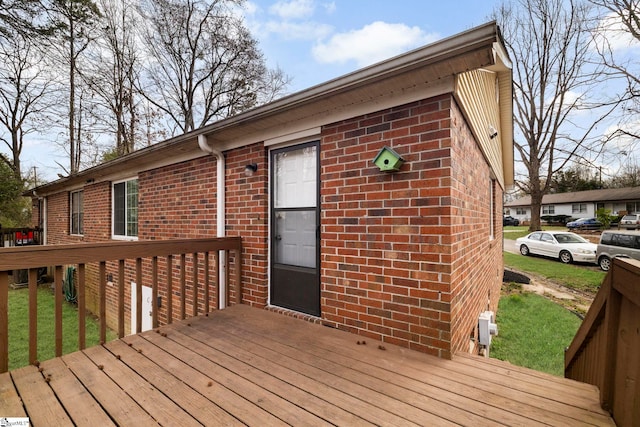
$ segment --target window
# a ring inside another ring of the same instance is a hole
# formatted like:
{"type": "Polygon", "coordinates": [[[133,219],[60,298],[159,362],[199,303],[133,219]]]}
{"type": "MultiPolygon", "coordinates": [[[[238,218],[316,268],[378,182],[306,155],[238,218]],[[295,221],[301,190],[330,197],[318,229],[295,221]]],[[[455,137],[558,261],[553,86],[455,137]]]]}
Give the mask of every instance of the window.
{"type": "Polygon", "coordinates": [[[572,204],[572,213],[586,213],[587,211],[587,205],[583,203],[579,203],[581,204],[572,204]]]}
{"type": "Polygon", "coordinates": [[[83,235],[83,191],[81,190],[79,191],[75,191],[70,193],[71,204],[70,234],[75,235],[83,235]]]}
{"type": "Polygon", "coordinates": [[[527,213],[527,209],[522,207],[518,207],[517,209],[516,207],[516,215],[520,216],[522,215],[526,215],[527,213]]]}
{"type": "Polygon", "coordinates": [[[134,179],[113,184],[113,236],[138,237],[138,179],[134,179]]]}
{"type": "Polygon", "coordinates": [[[553,205],[546,205],[542,207],[542,214],[545,215],[554,215],[555,213],[555,206],[553,205]]]}
{"type": "Polygon", "coordinates": [[[490,211],[489,215],[490,225],[490,238],[492,241],[495,237],[495,180],[493,179],[490,180],[489,191],[490,205],[489,207],[490,211]]]}
{"type": "Polygon", "coordinates": [[[636,202],[629,202],[627,203],[626,204],[626,209],[628,213],[631,213],[638,212],[640,207],[640,203],[636,202]]]}

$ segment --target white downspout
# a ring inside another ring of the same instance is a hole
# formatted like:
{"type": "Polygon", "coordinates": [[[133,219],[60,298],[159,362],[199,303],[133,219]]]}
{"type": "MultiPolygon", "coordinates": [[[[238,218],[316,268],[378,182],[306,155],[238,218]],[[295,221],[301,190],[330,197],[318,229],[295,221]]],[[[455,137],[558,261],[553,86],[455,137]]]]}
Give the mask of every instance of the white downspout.
{"type": "MultiPolygon", "coordinates": [[[[217,237],[225,237],[226,216],[225,197],[225,159],[223,153],[209,145],[206,136],[202,134],[198,136],[198,144],[201,150],[213,156],[217,159],[217,175],[216,179],[217,189],[217,199],[216,203],[217,209],[217,237]]],[[[225,251],[220,250],[219,257],[220,264],[219,273],[220,293],[219,297],[220,305],[219,309],[225,307],[226,303],[226,264],[225,251]]]]}

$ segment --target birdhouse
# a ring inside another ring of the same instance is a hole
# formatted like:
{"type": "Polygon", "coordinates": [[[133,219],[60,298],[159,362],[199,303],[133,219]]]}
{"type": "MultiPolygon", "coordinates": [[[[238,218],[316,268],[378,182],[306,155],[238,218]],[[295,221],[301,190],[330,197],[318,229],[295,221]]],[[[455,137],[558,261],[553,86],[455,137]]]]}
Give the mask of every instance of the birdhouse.
{"type": "Polygon", "coordinates": [[[374,159],[373,163],[380,168],[380,171],[387,172],[393,172],[398,171],[404,162],[404,160],[399,154],[389,147],[385,146],[379,152],[374,159]]]}

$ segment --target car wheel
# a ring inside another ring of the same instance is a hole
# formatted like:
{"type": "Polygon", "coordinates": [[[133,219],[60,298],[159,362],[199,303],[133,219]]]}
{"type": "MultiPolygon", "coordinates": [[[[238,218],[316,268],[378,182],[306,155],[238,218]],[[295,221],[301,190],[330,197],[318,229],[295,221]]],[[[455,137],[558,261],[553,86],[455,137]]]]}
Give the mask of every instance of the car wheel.
{"type": "Polygon", "coordinates": [[[609,257],[605,256],[601,256],[598,261],[599,267],[600,265],[601,270],[606,271],[607,271],[610,269],[611,265],[611,260],[609,257]]]}
{"type": "Polygon", "coordinates": [[[560,252],[559,257],[560,261],[563,263],[568,264],[572,262],[572,257],[570,253],[570,252],[564,250],[560,252]]]}
{"type": "Polygon", "coordinates": [[[524,244],[520,246],[520,253],[525,256],[528,256],[530,252],[528,247],[524,244]]]}

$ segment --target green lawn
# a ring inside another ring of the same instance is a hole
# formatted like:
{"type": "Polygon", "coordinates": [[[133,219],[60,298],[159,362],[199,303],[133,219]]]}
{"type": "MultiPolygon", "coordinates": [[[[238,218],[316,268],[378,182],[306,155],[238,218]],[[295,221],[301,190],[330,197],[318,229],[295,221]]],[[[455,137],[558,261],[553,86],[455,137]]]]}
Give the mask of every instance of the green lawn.
{"type": "MultiPolygon", "coordinates": [[[[29,345],[28,302],[28,289],[9,290],[9,370],[28,365],[29,345]]],[[[38,316],[37,320],[38,332],[38,360],[46,360],[54,357],[55,350],[54,307],[54,294],[47,284],[38,288],[38,316]]],[[[63,302],[63,354],[78,350],[78,317],[76,305],[63,302]]],[[[99,344],[99,328],[97,320],[91,316],[87,316],[86,323],[86,347],[99,344]]],[[[115,334],[107,329],[107,340],[115,339],[115,334]]]]}
{"type": "Polygon", "coordinates": [[[500,301],[497,316],[497,322],[499,329],[499,335],[493,338],[490,353],[491,357],[511,362],[516,365],[526,367],[564,377],[564,350],[571,342],[581,322],[577,316],[559,305],[539,295],[531,293],[514,293],[502,297],[500,301]]]}
{"type": "Polygon", "coordinates": [[[524,273],[530,272],[571,288],[596,294],[606,274],[605,272],[595,268],[589,268],[582,265],[563,264],[557,260],[533,256],[524,256],[507,252],[503,252],[505,267],[510,267],[524,273]]]}

